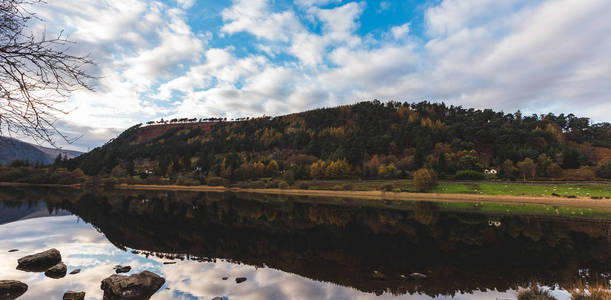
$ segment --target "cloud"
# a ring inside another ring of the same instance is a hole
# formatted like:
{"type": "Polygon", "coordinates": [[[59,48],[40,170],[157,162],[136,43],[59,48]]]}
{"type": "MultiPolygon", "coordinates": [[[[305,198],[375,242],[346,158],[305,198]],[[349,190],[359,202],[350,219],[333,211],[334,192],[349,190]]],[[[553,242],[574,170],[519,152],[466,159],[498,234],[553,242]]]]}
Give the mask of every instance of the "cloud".
{"type": "Polygon", "coordinates": [[[303,30],[299,21],[294,12],[289,10],[281,12],[272,12],[267,0],[234,0],[232,7],[222,11],[222,16],[225,23],[221,30],[226,33],[233,34],[239,32],[247,32],[252,34],[258,38],[273,41],[288,41],[292,34],[303,30]]]}
{"type": "Polygon", "coordinates": [[[396,39],[398,40],[403,38],[406,37],[410,30],[410,23],[405,23],[405,24],[397,26],[393,26],[391,29],[392,36],[396,39]]]}
{"type": "MultiPolygon", "coordinates": [[[[164,2],[137,0],[80,1],[78,6],[59,0],[54,0],[36,12],[47,22],[35,25],[34,29],[55,32],[63,28],[76,43],[73,51],[90,54],[98,64],[94,71],[101,76],[95,92],[77,91],[64,108],[70,112],[65,123],[71,133],[85,128],[124,128],[156,118],[174,116],[239,116],[274,115],[371,99],[416,101],[423,100],[444,101],[452,104],[509,111],[520,109],[525,113],[570,112],[591,117],[598,121],[609,121],[610,111],[608,82],[611,78],[611,39],[607,38],[611,23],[607,16],[611,11],[611,2],[602,0],[512,1],[477,0],[473,1],[445,0],[415,9],[413,18],[372,24],[369,20],[382,8],[397,5],[388,1],[368,10],[366,2],[330,0],[300,0],[291,5],[267,0],[235,0],[221,7],[204,21],[194,13],[194,1],[164,2]]],[[[97,140],[99,135],[86,140],[97,140]]]]}

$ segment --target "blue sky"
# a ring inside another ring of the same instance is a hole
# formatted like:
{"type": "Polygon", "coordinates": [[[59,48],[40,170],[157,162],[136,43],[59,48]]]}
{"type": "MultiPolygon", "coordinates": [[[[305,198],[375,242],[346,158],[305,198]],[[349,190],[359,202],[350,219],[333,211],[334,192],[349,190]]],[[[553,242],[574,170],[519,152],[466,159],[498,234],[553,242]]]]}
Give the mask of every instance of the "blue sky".
{"type": "Polygon", "coordinates": [[[189,0],[146,1],[142,0],[49,0],[48,4],[32,8],[43,21],[32,27],[35,32],[57,32],[63,29],[75,43],[73,51],[89,55],[98,64],[91,71],[99,75],[95,92],[77,90],[62,106],[70,114],[59,116],[58,125],[70,135],[83,137],[71,147],[83,150],[99,145],[133,124],[161,118],[219,116],[227,117],[275,115],[372,99],[407,101],[443,101],[449,104],[514,112],[519,109],[526,113],[566,112],[589,117],[598,122],[610,120],[611,110],[611,18],[611,2],[607,0],[439,0],[432,1],[264,0],[203,1],[189,0]]]}

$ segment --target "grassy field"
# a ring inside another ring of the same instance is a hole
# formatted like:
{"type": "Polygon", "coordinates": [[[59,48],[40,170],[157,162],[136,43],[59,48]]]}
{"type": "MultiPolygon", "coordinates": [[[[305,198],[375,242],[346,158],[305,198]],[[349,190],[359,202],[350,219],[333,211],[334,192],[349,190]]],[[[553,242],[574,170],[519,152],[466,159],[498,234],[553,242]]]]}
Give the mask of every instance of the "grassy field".
{"type": "Polygon", "coordinates": [[[592,219],[608,219],[611,217],[611,213],[589,208],[584,208],[568,207],[549,205],[513,204],[488,202],[474,203],[440,202],[442,203],[438,203],[439,207],[448,210],[467,211],[494,214],[536,215],[549,215],[569,217],[587,218],[592,219]]]}
{"type": "MultiPolygon", "coordinates": [[[[480,181],[482,182],[442,182],[431,192],[436,193],[459,194],[502,195],[513,195],[517,196],[522,195],[545,196],[556,195],[565,197],[569,196],[588,197],[611,197],[611,183],[529,183],[480,181]]],[[[413,188],[411,180],[367,180],[363,181],[345,180],[331,180],[329,181],[304,181],[294,184],[293,188],[307,187],[307,189],[334,190],[355,190],[362,191],[385,190],[399,192],[418,192],[413,188]]]]}

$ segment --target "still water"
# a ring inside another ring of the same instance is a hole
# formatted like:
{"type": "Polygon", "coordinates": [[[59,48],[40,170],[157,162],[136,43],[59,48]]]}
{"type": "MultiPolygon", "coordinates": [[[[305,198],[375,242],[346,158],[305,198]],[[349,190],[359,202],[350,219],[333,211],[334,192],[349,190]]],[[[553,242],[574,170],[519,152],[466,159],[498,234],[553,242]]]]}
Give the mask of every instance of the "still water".
{"type": "Polygon", "coordinates": [[[0,280],[18,280],[29,284],[29,290],[18,299],[59,299],[67,290],[86,291],[86,299],[102,299],[101,280],[113,274],[115,264],[132,266],[130,274],[148,270],[166,278],[166,284],[151,299],[211,299],[218,296],[233,299],[515,299],[519,288],[533,284],[554,288],[551,294],[560,299],[570,299],[569,294],[563,289],[577,282],[608,282],[611,274],[611,219],[572,218],[550,215],[520,215],[509,212],[491,213],[459,210],[433,203],[375,201],[219,193],[119,191],[84,191],[80,190],[0,188],[0,280]],[[58,248],[69,271],[81,268],[81,273],[52,280],[41,273],[29,273],[16,270],[17,258],[51,248],[58,248]],[[427,278],[413,278],[410,273],[423,273],[427,278]],[[236,277],[246,277],[247,281],[237,284],[236,277]]]}

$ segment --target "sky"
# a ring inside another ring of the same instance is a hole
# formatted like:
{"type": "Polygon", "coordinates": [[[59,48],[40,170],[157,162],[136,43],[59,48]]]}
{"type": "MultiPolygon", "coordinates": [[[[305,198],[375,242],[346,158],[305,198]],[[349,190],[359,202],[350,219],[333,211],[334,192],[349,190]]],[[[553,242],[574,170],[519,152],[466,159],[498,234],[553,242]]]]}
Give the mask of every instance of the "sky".
{"type": "Polygon", "coordinates": [[[48,0],[46,5],[32,7],[40,19],[32,28],[50,34],[62,30],[73,41],[72,52],[88,55],[97,64],[91,71],[98,76],[94,91],[81,90],[73,93],[63,106],[70,114],[60,116],[57,124],[68,136],[81,138],[66,147],[84,151],[100,145],[132,125],[162,118],[185,117],[232,117],[275,115],[376,99],[414,102],[429,101],[482,109],[490,108],[511,113],[520,110],[524,113],[570,113],[591,118],[595,122],[611,121],[611,0],[406,0],[400,1],[286,0],[172,0],[156,1],[134,0],[48,0]]]}

